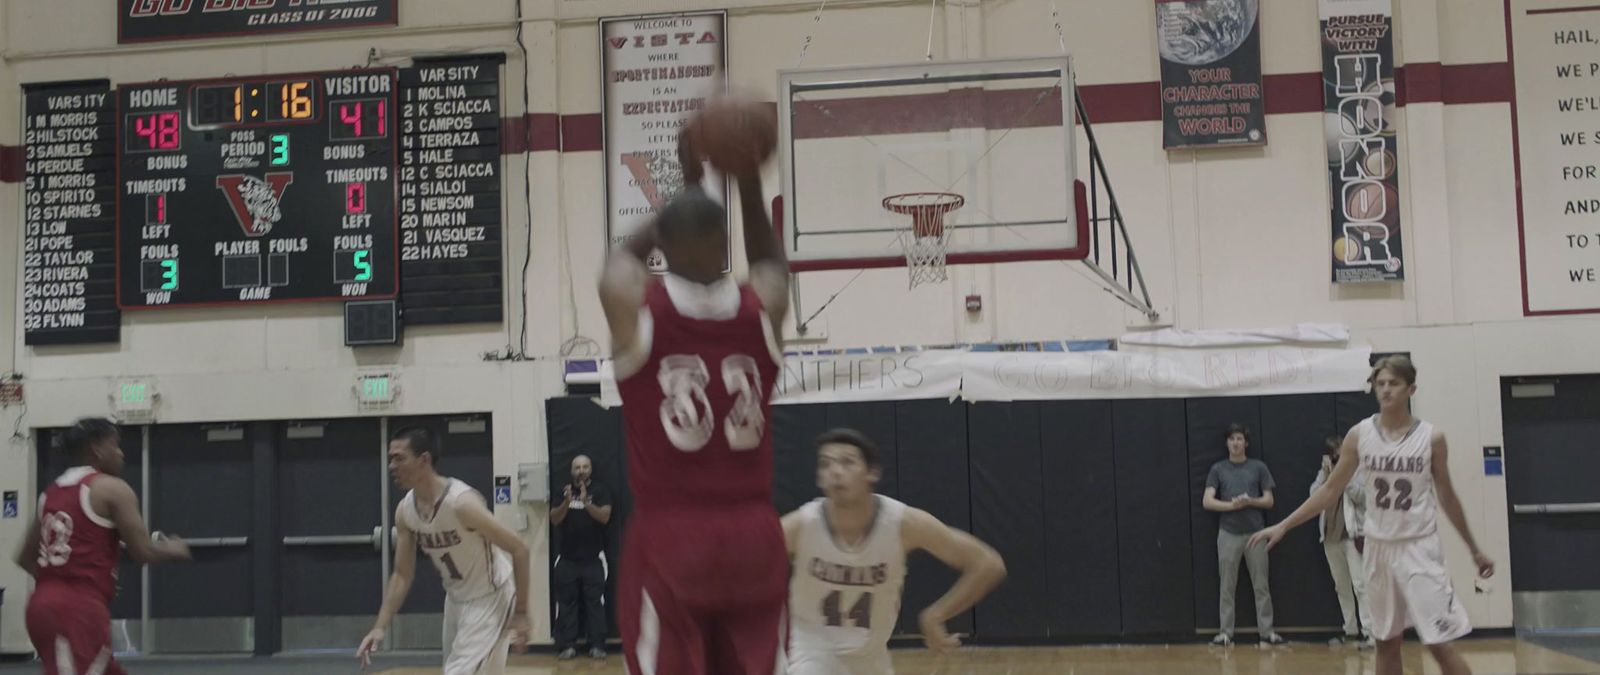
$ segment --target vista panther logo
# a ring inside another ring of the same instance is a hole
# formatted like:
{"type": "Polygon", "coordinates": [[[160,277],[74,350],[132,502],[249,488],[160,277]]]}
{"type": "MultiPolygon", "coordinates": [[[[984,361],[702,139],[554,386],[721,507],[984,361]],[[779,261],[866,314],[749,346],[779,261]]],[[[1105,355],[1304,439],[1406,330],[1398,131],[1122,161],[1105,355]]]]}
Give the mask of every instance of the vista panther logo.
{"type": "Polygon", "coordinates": [[[217,176],[216,186],[224,192],[240,226],[246,235],[253,238],[265,236],[282,217],[280,206],[281,199],[288,185],[293,182],[293,172],[267,173],[263,178],[238,174],[217,176]]]}

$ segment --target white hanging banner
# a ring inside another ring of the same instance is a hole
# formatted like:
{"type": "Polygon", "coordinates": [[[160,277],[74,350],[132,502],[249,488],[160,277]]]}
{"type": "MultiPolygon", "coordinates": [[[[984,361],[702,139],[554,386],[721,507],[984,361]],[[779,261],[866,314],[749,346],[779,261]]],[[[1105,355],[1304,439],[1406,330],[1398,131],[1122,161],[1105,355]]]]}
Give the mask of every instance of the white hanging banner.
{"type": "MultiPolygon", "coordinates": [[[[786,358],[774,390],[773,405],[815,403],[931,399],[952,399],[960,393],[964,351],[949,350],[890,353],[868,353],[813,355],[791,355],[786,358]]],[[[600,366],[602,404],[608,407],[622,405],[617,390],[612,362],[608,360],[600,366]]]]}
{"type": "Polygon", "coordinates": [[[963,351],[924,351],[895,353],[870,353],[794,356],[787,357],[773,399],[774,404],[933,399],[952,399],[960,393],[965,360],[971,354],[963,351]]]}
{"type": "Polygon", "coordinates": [[[1369,349],[1320,349],[1275,347],[1255,349],[1199,350],[1144,352],[1017,353],[972,353],[965,356],[961,396],[970,401],[1159,398],[1326,393],[1363,390],[1369,374],[1369,349]]]}
{"type": "MultiPolygon", "coordinates": [[[[1318,349],[1292,347],[1138,352],[983,352],[945,351],[787,356],[773,398],[774,405],[793,404],[963,398],[972,401],[1169,398],[1350,392],[1364,390],[1369,373],[1370,349],[1318,349]]],[[[602,405],[621,406],[610,361],[601,365],[602,405]]]]}

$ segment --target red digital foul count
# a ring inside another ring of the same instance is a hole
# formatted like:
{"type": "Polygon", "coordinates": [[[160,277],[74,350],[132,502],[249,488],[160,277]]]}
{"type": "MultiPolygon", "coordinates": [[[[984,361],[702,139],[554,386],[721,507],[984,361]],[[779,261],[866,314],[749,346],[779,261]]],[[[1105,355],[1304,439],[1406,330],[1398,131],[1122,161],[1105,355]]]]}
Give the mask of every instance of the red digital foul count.
{"type": "Polygon", "coordinates": [[[387,135],[387,99],[364,99],[333,102],[329,105],[334,108],[336,122],[330,135],[333,140],[342,140],[366,138],[380,138],[387,135]]]}
{"type": "Polygon", "coordinates": [[[129,138],[129,150],[157,151],[162,150],[175,150],[180,148],[180,122],[179,113],[175,111],[166,111],[131,116],[133,134],[129,138]]]}

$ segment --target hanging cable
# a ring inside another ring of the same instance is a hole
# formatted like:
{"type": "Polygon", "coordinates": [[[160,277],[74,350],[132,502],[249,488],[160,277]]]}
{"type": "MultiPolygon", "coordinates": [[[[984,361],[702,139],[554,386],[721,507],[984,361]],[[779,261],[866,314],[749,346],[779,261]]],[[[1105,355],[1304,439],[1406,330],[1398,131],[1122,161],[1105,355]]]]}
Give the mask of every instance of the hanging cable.
{"type": "Polygon", "coordinates": [[[802,46],[795,67],[797,68],[804,64],[810,45],[811,46],[814,34],[819,26],[822,15],[827,5],[827,0],[823,0],[818,7],[816,12],[813,17],[813,24],[803,40],[802,46]]]}
{"type": "Polygon", "coordinates": [[[933,38],[937,14],[937,10],[938,0],[931,0],[930,5],[930,16],[928,24],[927,44],[926,49],[925,60],[931,61],[933,58],[933,38]]]}

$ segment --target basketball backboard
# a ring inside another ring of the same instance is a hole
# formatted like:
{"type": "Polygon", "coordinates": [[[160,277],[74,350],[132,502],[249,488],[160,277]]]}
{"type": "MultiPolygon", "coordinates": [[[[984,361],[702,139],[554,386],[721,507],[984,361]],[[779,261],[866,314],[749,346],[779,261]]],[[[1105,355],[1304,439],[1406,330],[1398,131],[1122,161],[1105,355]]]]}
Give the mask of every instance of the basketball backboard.
{"type": "Polygon", "coordinates": [[[925,193],[960,195],[960,206],[944,214],[949,264],[1085,258],[1089,251],[1086,219],[1076,187],[1075,89],[1070,56],[1042,58],[911,63],[902,65],[784,70],[778,78],[779,156],[783,192],[781,221],[792,267],[797,271],[901,266],[907,263],[902,240],[913,233],[913,217],[892,208],[896,194],[925,193]]]}

